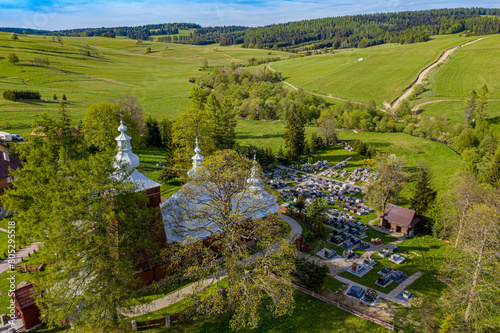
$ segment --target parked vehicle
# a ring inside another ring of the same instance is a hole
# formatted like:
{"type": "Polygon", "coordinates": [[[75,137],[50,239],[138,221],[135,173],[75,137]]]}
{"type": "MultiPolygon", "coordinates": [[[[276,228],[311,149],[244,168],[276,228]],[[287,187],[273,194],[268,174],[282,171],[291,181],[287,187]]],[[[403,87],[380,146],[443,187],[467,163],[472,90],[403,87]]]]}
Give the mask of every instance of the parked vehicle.
{"type": "Polygon", "coordinates": [[[22,136],[18,134],[12,134],[12,140],[21,141],[23,141],[24,140],[22,136]]]}
{"type": "Polygon", "coordinates": [[[9,133],[0,131],[0,140],[5,141],[12,141],[12,135],[9,133]]]}

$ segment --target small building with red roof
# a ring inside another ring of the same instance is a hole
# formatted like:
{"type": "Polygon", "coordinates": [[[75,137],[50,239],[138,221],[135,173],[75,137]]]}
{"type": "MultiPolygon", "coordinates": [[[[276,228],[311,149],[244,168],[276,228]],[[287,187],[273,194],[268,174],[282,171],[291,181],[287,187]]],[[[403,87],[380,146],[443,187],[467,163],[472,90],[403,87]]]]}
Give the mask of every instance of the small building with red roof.
{"type": "Polygon", "coordinates": [[[415,233],[414,229],[415,229],[416,224],[420,223],[420,219],[415,216],[415,211],[389,203],[381,217],[382,221],[382,227],[398,232],[402,233],[408,236],[413,236],[415,233]]]}
{"type": "Polygon", "coordinates": [[[23,325],[26,330],[34,327],[42,323],[40,316],[40,311],[35,302],[37,295],[33,284],[29,284],[17,289],[11,294],[14,301],[15,313],[16,317],[22,319],[23,325]]]}

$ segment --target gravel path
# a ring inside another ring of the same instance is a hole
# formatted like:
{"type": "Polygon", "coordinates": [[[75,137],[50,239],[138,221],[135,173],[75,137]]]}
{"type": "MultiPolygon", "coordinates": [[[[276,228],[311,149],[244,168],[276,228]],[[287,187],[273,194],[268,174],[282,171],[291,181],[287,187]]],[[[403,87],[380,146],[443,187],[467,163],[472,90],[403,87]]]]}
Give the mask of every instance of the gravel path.
{"type": "MultiPolygon", "coordinates": [[[[22,259],[27,257],[29,256],[27,255],[32,253],[36,250],[38,250],[38,243],[34,243],[29,246],[22,249],[15,253],[15,258],[14,260],[15,264],[19,263],[22,259]]],[[[0,274],[10,269],[10,264],[9,264],[7,259],[3,260],[0,264],[0,274]]]]}

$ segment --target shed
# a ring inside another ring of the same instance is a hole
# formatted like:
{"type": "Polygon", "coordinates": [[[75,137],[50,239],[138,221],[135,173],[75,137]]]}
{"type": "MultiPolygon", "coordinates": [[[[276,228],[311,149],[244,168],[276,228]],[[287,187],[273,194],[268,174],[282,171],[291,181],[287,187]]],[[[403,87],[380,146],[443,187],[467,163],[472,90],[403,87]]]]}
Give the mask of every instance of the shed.
{"type": "Polygon", "coordinates": [[[37,296],[33,284],[28,284],[24,286],[15,290],[12,294],[12,299],[14,300],[15,314],[17,318],[21,317],[23,324],[24,328],[27,330],[36,326],[42,323],[40,319],[40,311],[35,302],[37,296]]]}
{"type": "Polygon", "coordinates": [[[411,236],[414,234],[414,228],[416,224],[421,220],[415,216],[415,211],[389,203],[381,217],[382,221],[382,227],[411,236]]]}

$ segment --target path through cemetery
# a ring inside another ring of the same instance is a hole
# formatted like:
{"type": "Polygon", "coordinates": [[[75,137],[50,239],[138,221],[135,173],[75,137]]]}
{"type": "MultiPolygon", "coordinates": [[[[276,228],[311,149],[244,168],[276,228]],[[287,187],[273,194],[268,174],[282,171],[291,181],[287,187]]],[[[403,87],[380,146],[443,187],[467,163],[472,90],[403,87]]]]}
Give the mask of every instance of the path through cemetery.
{"type": "MultiPolygon", "coordinates": [[[[15,253],[14,260],[14,264],[20,263],[23,258],[27,258],[29,254],[33,254],[34,250],[38,250],[38,244],[40,243],[34,243],[29,246],[19,250],[19,251],[15,253]]],[[[10,259],[6,259],[0,263],[0,273],[2,273],[10,269],[10,265],[8,261],[10,259]]]]}

